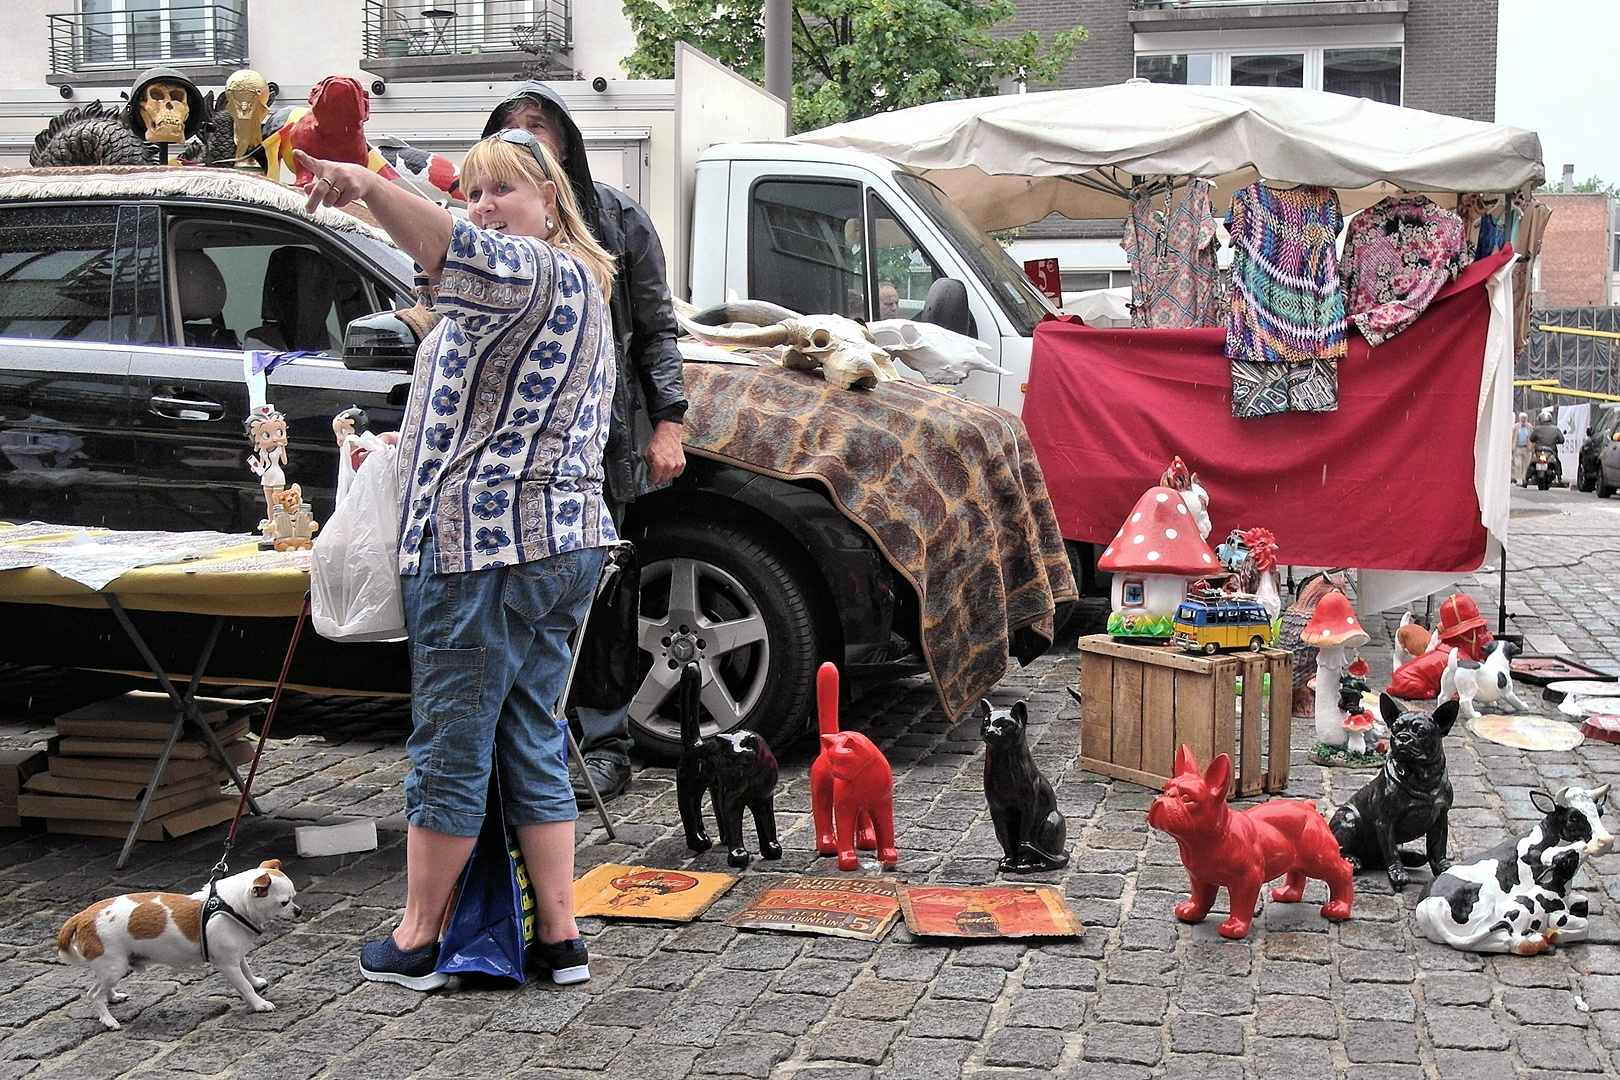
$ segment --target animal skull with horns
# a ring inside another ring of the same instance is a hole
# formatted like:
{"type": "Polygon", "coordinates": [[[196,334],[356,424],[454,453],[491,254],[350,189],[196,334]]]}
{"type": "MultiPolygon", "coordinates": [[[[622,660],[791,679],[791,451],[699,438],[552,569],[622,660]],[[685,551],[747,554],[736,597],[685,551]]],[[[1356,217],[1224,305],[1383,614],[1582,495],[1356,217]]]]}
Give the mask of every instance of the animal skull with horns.
{"type": "Polygon", "coordinates": [[[873,343],[865,327],[853,320],[832,314],[802,315],[763,301],[744,301],[693,312],[689,305],[678,305],[677,318],[684,331],[709,344],[763,348],[787,346],[782,365],[793,370],[822,371],[826,381],[842,389],[869,388],[879,382],[901,379],[887,351],[873,343]],[[749,328],[718,325],[726,323],[751,323],[749,328]]]}

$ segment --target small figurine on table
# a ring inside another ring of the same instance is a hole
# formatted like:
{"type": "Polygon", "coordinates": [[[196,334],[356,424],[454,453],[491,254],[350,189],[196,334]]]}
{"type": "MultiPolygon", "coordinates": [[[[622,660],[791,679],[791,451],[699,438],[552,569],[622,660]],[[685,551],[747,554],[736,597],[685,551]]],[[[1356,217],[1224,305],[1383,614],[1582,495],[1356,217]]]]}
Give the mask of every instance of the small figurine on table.
{"type": "Polygon", "coordinates": [[[265,518],[262,527],[269,538],[279,495],[286,489],[286,478],[282,467],[287,463],[286,450],[288,443],[288,434],[285,416],[270,404],[256,407],[244,423],[245,429],[253,448],[253,453],[247,460],[248,466],[260,479],[265,498],[265,518]]]}
{"type": "Polygon", "coordinates": [[[293,484],[278,493],[270,522],[269,534],[275,551],[307,550],[311,548],[313,535],[320,528],[314,521],[310,504],[302,500],[300,485],[293,484]]]}

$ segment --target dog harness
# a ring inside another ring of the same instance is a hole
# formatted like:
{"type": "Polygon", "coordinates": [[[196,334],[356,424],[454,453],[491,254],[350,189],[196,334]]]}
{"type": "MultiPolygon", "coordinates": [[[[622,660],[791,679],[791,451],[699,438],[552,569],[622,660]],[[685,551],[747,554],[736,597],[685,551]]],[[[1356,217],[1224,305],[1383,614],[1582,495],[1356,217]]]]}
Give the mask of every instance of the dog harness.
{"type": "Polygon", "coordinates": [[[232,907],[224,898],[217,893],[217,879],[209,882],[208,892],[201,908],[199,933],[204,961],[209,961],[208,924],[214,915],[225,915],[234,919],[257,937],[263,930],[249,921],[232,907]]]}

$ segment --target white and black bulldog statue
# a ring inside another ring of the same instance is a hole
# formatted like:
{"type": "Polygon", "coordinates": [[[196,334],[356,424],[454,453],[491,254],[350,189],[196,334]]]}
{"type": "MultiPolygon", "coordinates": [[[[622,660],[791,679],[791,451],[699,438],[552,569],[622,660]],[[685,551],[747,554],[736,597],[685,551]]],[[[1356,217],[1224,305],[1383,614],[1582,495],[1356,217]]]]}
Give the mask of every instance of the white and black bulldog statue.
{"type": "Polygon", "coordinates": [[[1547,952],[1556,944],[1586,937],[1588,901],[1584,894],[1566,891],[1584,856],[1608,853],[1616,842],[1602,821],[1603,803],[1610,789],[1607,784],[1594,789],[1568,786],[1553,796],[1537,790],[1529,793],[1534,806],[1546,815],[1527,835],[1503,843],[1476,858],[1453,865],[1435,878],[1426,895],[1416,906],[1419,929],[1429,940],[1467,951],[1532,955],[1547,952]]]}

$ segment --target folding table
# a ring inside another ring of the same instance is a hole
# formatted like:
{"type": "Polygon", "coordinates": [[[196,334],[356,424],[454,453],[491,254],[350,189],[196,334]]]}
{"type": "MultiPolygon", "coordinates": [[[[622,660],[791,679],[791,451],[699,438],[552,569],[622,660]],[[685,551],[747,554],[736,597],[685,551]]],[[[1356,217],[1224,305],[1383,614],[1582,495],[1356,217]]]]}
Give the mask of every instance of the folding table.
{"type": "MultiPolygon", "coordinates": [[[[245,559],[255,560],[260,553],[253,543],[219,549],[201,560],[133,568],[98,590],[37,566],[0,571],[0,601],[84,608],[108,607],[175,707],[175,720],[145,791],[115,867],[122,869],[131,853],[151,801],[171,755],[188,722],[201,734],[212,755],[223,764],[240,791],[244,786],[240,773],[229,759],[196,704],[195,695],[204,676],[221,628],[227,616],[302,616],[308,585],[308,571],[291,567],[253,568],[251,561],[240,568],[212,571],[206,568],[245,559]],[[128,610],[164,611],[215,616],[210,631],[199,651],[192,677],[183,690],[177,687],[129,617],[128,610]]],[[[248,804],[254,813],[261,812],[251,797],[248,804]]]]}

